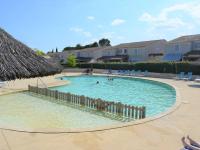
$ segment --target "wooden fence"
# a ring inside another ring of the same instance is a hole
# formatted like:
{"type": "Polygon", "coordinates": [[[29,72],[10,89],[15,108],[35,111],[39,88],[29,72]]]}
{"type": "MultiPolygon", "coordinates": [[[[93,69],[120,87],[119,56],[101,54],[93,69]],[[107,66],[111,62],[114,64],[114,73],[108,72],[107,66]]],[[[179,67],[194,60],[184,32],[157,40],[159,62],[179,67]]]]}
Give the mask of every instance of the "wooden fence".
{"type": "Polygon", "coordinates": [[[67,102],[75,106],[83,107],[91,109],[99,112],[103,112],[106,113],[106,116],[109,116],[113,118],[114,115],[116,117],[114,118],[126,119],[131,120],[142,119],[146,117],[146,108],[144,107],[137,107],[120,103],[114,102],[105,101],[105,100],[91,98],[83,96],[80,96],[68,93],[60,92],[59,92],[56,90],[51,90],[46,88],[42,88],[31,86],[29,84],[28,88],[29,92],[32,92],[41,95],[53,98],[57,100],[62,100],[67,102]]]}

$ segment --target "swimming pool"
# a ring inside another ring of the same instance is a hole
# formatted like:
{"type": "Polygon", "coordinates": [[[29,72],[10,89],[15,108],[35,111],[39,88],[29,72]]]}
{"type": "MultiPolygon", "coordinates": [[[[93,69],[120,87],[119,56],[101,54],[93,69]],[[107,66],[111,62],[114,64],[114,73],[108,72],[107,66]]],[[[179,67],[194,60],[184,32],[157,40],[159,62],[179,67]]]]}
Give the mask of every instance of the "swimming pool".
{"type": "MultiPolygon", "coordinates": [[[[125,123],[107,118],[88,112],[70,107],[66,105],[49,98],[42,96],[35,95],[28,92],[21,92],[7,95],[0,96],[0,128],[14,129],[15,130],[37,132],[56,132],[61,130],[66,131],[74,131],[81,129],[81,130],[101,128],[113,126],[120,126],[125,123]]],[[[70,84],[62,86],[50,88],[52,89],[64,92],[69,92],[73,94],[82,95],[94,98],[100,98],[104,100],[111,101],[121,102],[125,104],[129,104],[137,106],[145,106],[147,111],[147,117],[157,115],[167,110],[174,105],[176,98],[176,92],[174,88],[166,84],[154,81],[141,79],[137,78],[114,77],[113,80],[109,80],[106,76],[84,76],[80,76],[62,77],[62,79],[70,81],[70,84]],[[98,80],[99,84],[96,84],[98,80]]]]}
{"type": "Polygon", "coordinates": [[[70,84],[68,85],[50,88],[52,89],[64,92],[69,92],[73,94],[82,95],[94,98],[100,98],[104,100],[120,102],[124,104],[130,104],[136,106],[145,106],[147,111],[147,117],[154,116],[163,112],[167,110],[175,103],[176,99],[176,92],[174,88],[166,84],[155,81],[136,78],[113,77],[113,80],[108,80],[108,77],[104,76],[86,76],[84,75],[82,76],[61,77],[63,78],[61,79],[70,81],[70,84]]]}

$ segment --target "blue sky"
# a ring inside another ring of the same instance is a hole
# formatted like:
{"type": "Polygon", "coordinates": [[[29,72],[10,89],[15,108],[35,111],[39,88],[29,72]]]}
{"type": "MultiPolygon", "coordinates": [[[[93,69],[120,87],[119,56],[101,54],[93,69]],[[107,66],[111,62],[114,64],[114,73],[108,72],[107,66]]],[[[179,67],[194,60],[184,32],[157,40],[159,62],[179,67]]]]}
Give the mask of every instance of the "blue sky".
{"type": "Polygon", "coordinates": [[[60,51],[67,46],[73,46],[79,43],[84,45],[98,40],[102,38],[110,38],[112,46],[120,43],[164,38],[168,40],[172,39],[178,36],[189,34],[196,34],[200,33],[200,0],[169,0],[165,1],[153,0],[16,0],[0,0],[1,7],[0,12],[0,27],[2,27],[16,38],[31,47],[40,49],[46,52],[57,47],[60,51]]]}

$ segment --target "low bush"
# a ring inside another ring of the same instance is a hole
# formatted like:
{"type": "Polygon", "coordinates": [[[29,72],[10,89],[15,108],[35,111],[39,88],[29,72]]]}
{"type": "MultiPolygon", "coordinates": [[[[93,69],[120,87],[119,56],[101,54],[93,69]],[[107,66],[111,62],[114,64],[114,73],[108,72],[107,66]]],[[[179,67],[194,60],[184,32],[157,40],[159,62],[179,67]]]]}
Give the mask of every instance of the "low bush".
{"type": "Polygon", "coordinates": [[[193,74],[200,75],[200,64],[195,64],[188,62],[142,62],[140,63],[92,63],[94,64],[83,63],[77,64],[77,67],[82,68],[90,68],[92,67],[98,69],[103,69],[122,70],[139,70],[143,71],[148,70],[149,72],[164,73],[172,73],[189,72],[193,72],[193,74]]]}

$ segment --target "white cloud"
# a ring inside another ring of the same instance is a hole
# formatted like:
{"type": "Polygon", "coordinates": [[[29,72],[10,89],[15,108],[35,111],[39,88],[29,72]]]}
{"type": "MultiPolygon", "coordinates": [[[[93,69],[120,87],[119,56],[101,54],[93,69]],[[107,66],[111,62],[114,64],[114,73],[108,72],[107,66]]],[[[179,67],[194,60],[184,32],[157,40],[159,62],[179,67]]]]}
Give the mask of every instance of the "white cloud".
{"type": "Polygon", "coordinates": [[[90,20],[94,20],[96,18],[93,16],[88,16],[87,19],[90,20]]]}
{"type": "Polygon", "coordinates": [[[126,21],[122,19],[114,19],[111,24],[113,26],[117,26],[125,23],[126,21]]]}
{"type": "Polygon", "coordinates": [[[155,29],[160,28],[172,30],[177,29],[184,28],[189,30],[194,28],[196,24],[199,24],[200,22],[200,3],[194,2],[188,2],[186,3],[176,4],[166,8],[162,9],[159,14],[154,16],[148,13],[145,13],[140,17],[140,21],[146,22],[150,24],[152,29],[155,29]],[[178,14],[180,15],[177,15],[178,14]],[[175,16],[177,17],[174,17],[175,16]]]}
{"type": "Polygon", "coordinates": [[[71,29],[70,27],[70,31],[72,31],[80,34],[81,35],[85,36],[86,37],[92,37],[92,34],[89,32],[84,30],[84,29],[76,27],[72,27],[71,29]]]}

